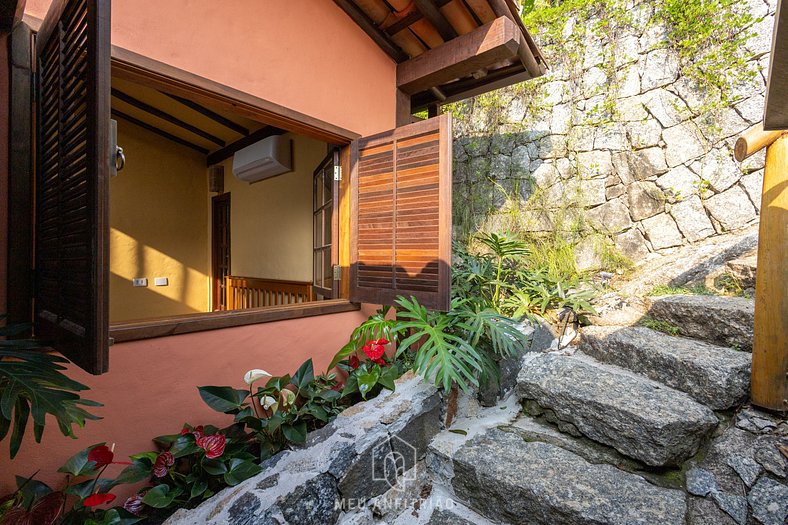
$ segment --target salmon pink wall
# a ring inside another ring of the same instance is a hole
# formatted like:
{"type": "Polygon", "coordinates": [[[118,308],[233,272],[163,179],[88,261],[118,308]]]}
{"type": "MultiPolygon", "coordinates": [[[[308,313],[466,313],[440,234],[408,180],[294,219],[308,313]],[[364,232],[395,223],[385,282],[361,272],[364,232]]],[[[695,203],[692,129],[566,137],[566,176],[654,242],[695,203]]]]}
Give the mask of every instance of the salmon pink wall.
{"type": "MultiPolygon", "coordinates": [[[[275,375],[292,374],[304,360],[312,356],[316,373],[323,372],[337,350],[346,343],[351,331],[372,312],[372,307],[359,311],[254,325],[118,344],[110,348],[110,372],[101,376],[92,376],[76,368],[69,371],[69,376],[91,387],[84,397],[103,403],[104,407],[94,410],[103,420],[89,421],[83,429],[76,428],[77,440],[62,437],[53,420],[49,419],[41,445],[34,443],[30,427],[21,451],[13,461],[8,460],[8,440],[0,442],[0,496],[14,489],[14,474],[29,476],[41,468],[38,479],[56,485],[62,483],[63,476],[55,471],[68,457],[92,444],[102,442],[115,443],[118,461],[138,452],[156,449],[150,439],[160,435],[179,432],[184,422],[225,426],[232,423],[231,417],[211,411],[200,399],[196,386],[227,385],[244,388],[243,374],[251,368],[262,368],[275,375]]],[[[117,490],[119,496],[129,495],[117,490]]],[[[107,472],[112,477],[118,472],[107,472]]]]}
{"type": "MultiPolygon", "coordinates": [[[[395,126],[395,63],[333,2],[325,0],[235,0],[231,2],[212,0],[166,0],[155,2],[135,0],[112,0],[112,43],[118,46],[210,79],[364,135],[387,130],[395,126]]],[[[52,0],[27,0],[26,14],[42,20],[52,0]]]]}

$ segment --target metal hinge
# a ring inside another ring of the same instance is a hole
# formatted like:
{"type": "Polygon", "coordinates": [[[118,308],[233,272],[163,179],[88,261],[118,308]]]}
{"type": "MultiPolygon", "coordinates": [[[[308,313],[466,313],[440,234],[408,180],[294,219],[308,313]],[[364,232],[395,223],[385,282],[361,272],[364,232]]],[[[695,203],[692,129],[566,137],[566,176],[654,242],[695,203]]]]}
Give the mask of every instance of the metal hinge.
{"type": "Polygon", "coordinates": [[[334,168],[334,181],[341,181],[342,179],[342,171],[341,166],[335,165],[334,168]]]}
{"type": "Polygon", "coordinates": [[[108,346],[113,346],[115,342],[115,339],[113,337],[109,337],[108,340],[108,346]]]}
{"type": "Polygon", "coordinates": [[[333,280],[337,281],[341,280],[341,266],[339,265],[334,265],[333,268],[333,280]]]}

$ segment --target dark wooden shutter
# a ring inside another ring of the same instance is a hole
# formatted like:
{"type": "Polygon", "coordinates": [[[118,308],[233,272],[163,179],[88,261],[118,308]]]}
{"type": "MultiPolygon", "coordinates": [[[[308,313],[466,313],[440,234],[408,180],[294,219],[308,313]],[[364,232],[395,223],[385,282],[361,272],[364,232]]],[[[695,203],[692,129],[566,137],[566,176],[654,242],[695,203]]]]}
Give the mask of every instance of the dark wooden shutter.
{"type": "Polygon", "coordinates": [[[106,372],[108,368],[108,252],[109,242],[108,219],[108,183],[110,168],[110,0],[54,0],[38,34],[36,46],[38,84],[37,96],[36,226],[35,253],[36,286],[34,328],[38,337],[52,341],[52,346],[82,368],[94,374],[106,372]]]}
{"type": "Polygon", "coordinates": [[[374,136],[362,138],[353,143],[351,163],[352,172],[351,301],[378,304],[392,304],[397,296],[413,296],[426,307],[446,311],[450,304],[451,229],[451,122],[449,114],[397,128],[374,136]]]}

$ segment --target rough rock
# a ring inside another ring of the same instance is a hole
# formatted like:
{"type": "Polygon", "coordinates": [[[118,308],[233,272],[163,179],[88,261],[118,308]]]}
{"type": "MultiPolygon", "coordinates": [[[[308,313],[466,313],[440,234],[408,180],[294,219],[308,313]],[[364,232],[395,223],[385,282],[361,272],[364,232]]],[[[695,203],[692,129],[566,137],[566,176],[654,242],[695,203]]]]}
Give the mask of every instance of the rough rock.
{"type": "Polygon", "coordinates": [[[640,150],[634,152],[631,157],[633,169],[636,179],[643,180],[659,175],[668,171],[668,167],[665,159],[665,155],[662,149],[657,147],[652,147],[640,150]]]}
{"type": "Polygon", "coordinates": [[[744,289],[755,289],[755,282],[757,266],[757,254],[749,255],[728,261],[727,266],[728,272],[736,279],[744,289]]]}
{"type": "Polygon", "coordinates": [[[645,239],[637,228],[630,228],[629,230],[614,237],[616,245],[622,252],[625,255],[636,262],[647,256],[649,252],[646,243],[645,239]]]}
{"type": "Polygon", "coordinates": [[[643,220],[642,225],[646,232],[646,235],[654,250],[678,246],[682,245],[682,236],[675,222],[669,214],[665,213],[661,213],[643,220]]]}
{"type": "Polygon", "coordinates": [[[616,448],[619,452],[653,466],[672,465],[678,464],[696,452],[703,438],[718,422],[711,411],[685,394],[643,377],[628,373],[619,368],[576,357],[566,357],[553,354],[529,354],[524,357],[521,371],[518,377],[518,393],[522,399],[535,401],[540,407],[552,410],[559,420],[572,424],[583,434],[596,441],[616,448]]]}
{"type": "Polygon", "coordinates": [[[753,511],[753,515],[756,520],[764,525],[784,525],[788,516],[788,487],[766,477],[762,477],[753,488],[749,494],[748,499],[753,511]]]}
{"type": "Polygon", "coordinates": [[[630,185],[628,189],[628,195],[629,211],[633,220],[638,221],[655,215],[661,212],[664,208],[664,201],[661,199],[662,193],[655,184],[650,182],[640,181],[630,185]]]}
{"type": "Polygon", "coordinates": [[[743,496],[717,491],[713,491],[711,496],[715,503],[739,525],[745,525],[747,520],[748,511],[747,504],[747,498],[743,496]]]}
{"type": "Polygon", "coordinates": [[[748,457],[736,454],[728,457],[727,462],[729,466],[735,470],[747,487],[751,487],[763,470],[760,464],[748,457]]]}
{"type": "Polygon", "coordinates": [[[649,313],[654,318],[669,322],[678,327],[681,335],[707,341],[718,345],[735,347],[744,350],[751,350],[752,346],[754,319],[754,300],[738,297],[731,297],[696,295],[672,295],[653,299],[649,313]]]}
{"type": "Polygon", "coordinates": [[[686,486],[687,490],[690,494],[703,497],[718,489],[713,473],[699,467],[694,466],[688,470],[686,476],[686,486]]]}
{"type": "Polygon", "coordinates": [[[435,509],[426,525],[473,525],[475,524],[457,515],[449,510],[435,509]]]}
{"type": "Polygon", "coordinates": [[[464,444],[453,457],[454,469],[453,488],[458,496],[467,501],[482,514],[493,520],[515,523],[527,522],[533,525],[577,525],[600,524],[619,525],[639,523],[683,524],[686,510],[685,496],[682,492],[653,486],[639,476],[621,471],[609,465],[594,465],[577,455],[556,446],[538,442],[526,442],[516,434],[492,429],[464,444]]]}
{"type": "Polygon", "coordinates": [[[744,190],[737,186],[734,186],[726,191],[708,198],[705,203],[706,207],[713,218],[719,222],[724,231],[730,231],[742,227],[756,217],[756,211],[744,190]]]}
{"type": "Polygon", "coordinates": [[[666,145],[665,153],[666,161],[669,167],[674,167],[701,156],[704,152],[704,148],[702,136],[695,125],[689,122],[685,122],[663,130],[662,135],[666,145]]]}
{"type": "Polygon", "coordinates": [[[282,499],[280,505],[283,515],[289,524],[296,525],[329,524],[335,523],[340,513],[339,496],[336,481],[330,474],[326,473],[316,477],[302,485],[282,499]]]}
{"type": "Polygon", "coordinates": [[[715,234],[714,228],[709,218],[706,213],[699,197],[695,195],[691,196],[672,206],[671,205],[670,214],[674,219],[679,229],[686,239],[691,242],[695,242],[706,238],[715,234]]]}
{"type": "Polygon", "coordinates": [[[735,521],[718,507],[712,500],[693,497],[689,497],[687,520],[688,525],[736,525],[735,521]]]}
{"type": "Polygon", "coordinates": [[[696,400],[715,410],[727,409],[744,402],[749,394],[751,366],[751,354],[699,341],[671,336],[643,327],[588,327],[583,330],[581,350],[598,360],[626,368],[688,394],[696,400]]]}
{"type": "Polygon", "coordinates": [[[591,209],[587,213],[587,218],[596,230],[612,233],[617,233],[625,230],[631,227],[633,223],[630,217],[628,209],[623,199],[615,199],[591,209]]]}

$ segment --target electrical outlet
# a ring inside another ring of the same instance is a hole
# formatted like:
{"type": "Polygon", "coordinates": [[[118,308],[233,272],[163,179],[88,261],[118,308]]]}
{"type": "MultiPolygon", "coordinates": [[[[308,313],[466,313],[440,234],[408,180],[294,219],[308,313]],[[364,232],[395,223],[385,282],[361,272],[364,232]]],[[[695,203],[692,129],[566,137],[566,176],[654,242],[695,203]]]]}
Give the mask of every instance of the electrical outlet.
{"type": "Polygon", "coordinates": [[[157,277],[155,278],[154,279],[154,285],[157,286],[168,286],[168,278],[166,277],[157,277]]]}
{"type": "Polygon", "coordinates": [[[134,278],[133,277],[132,282],[133,287],[147,287],[148,285],[148,279],[146,278],[134,278]]]}

